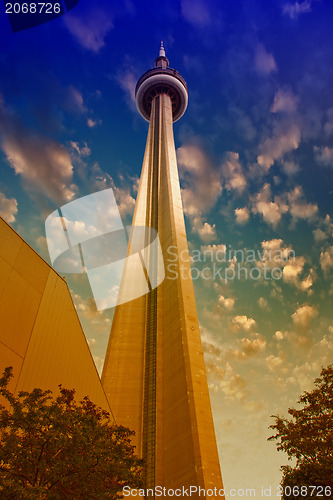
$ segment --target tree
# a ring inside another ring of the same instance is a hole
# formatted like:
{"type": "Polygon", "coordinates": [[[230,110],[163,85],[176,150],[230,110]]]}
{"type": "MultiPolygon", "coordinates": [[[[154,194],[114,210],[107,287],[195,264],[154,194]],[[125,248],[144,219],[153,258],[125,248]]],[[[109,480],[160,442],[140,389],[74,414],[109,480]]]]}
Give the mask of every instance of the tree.
{"type": "Polygon", "coordinates": [[[303,407],[299,409],[290,408],[288,412],[292,418],[288,420],[275,415],[271,416],[275,419],[275,424],[269,427],[276,431],[275,435],[270,437],[269,440],[277,440],[277,449],[287,452],[289,460],[296,459],[295,467],[287,466],[282,466],[283,476],[281,484],[284,494],[283,498],[291,500],[295,498],[316,498],[316,495],[325,498],[332,498],[333,492],[333,364],[322,370],[319,378],[315,380],[315,389],[310,392],[304,392],[298,402],[303,407]],[[302,495],[300,489],[304,485],[302,495]],[[309,488],[313,485],[317,488],[309,488]]]}
{"type": "Polygon", "coordinates": [[[0,404],[0,497],[6,499],[117,499],[121,497],[121,491],[124,485],[137,488],[142,486],[142,460],[136,456],[130,440],[134,432],[126,428],[112,423],[109,413],[98,407],[87,397],[78,403],[74,399],[75,391],[66,389],[59,385],[60,395],[54,399],[51,392],[35,388],[32,392],[20,392],[16,398],[7,387],[12,375],[12,369],[7,367],[0,381],[0,393],[9,403],[8,410],[0,404]]]}

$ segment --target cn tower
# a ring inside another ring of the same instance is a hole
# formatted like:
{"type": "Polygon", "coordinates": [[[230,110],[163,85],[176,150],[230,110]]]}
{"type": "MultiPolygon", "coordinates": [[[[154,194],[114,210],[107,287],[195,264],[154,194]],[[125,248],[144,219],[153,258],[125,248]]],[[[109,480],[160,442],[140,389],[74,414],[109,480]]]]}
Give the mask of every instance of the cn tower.
{"type": "MultiPolygon", "coordinates": [[[[144,458],[146,498],[154,498],[156,487],[182,492],[191,490],[191,498],[224,498],[218,454],[208,389],[190,266],[172,125],[185,113],[188,102],[188,89],[185,81],[177,70],[170,68],[162,42],[154,67],[141,76],[136,87],[136,101],[139,112],[150,123],[132,226],[132,238],[129,243],[129,254],[135,251],[131,248],[135,228],[145,227],[147,231],[145,238],[147,243],[151,229],[158,234],[161,252],[148,252],[148,259],[137,263],[144,266],[149,288],[148,293],[116,306],[102,377],[102,383],[117,423],[135,430],[136,452],[144,458]],[[157,279],[163,269],[164,280],[157,279]]],[[[125,265],[120,290],[123,295],[138,284],[143,274],[141,269],[125,265]]]]}

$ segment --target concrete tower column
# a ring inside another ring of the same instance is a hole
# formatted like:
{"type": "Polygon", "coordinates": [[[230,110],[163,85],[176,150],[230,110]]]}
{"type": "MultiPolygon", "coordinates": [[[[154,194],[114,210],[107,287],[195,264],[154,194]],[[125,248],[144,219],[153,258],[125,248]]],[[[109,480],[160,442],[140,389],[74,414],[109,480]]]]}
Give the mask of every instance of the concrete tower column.
{"type": "MultiPolygon", "coordinates": [[[[159,55],[155,62],[155,67],[142,76],[137,84],[136,95],[138,110],[150,123],[138,194],[133,220],[133,228],[142,227],[152,228],[158,232],[163,255],[156,253],[149,254],[146,276],[152,277],[152,271],[158,273],[164,264],[165,277],[161,284],[155,288],[150,285],[149,293],[129,302],[118,305],[115,310],[102,378],[102,382],[117,423],[127,426],[137,432],[134,441],[138,452],[145,460],[145,488],[163,487],[170,489],[198,487],[197,493],[192,490],[191,498],[223,498],[223,494],[203,495],[203,490],[223,490],[222,482],[202,349],[189,259],[173,133],[173,122],[179,119],[186,110],[188,96],[186,83],[178,72],[170,68],[162,44],[159,55]]],[[[120,293],[124,294],[132,287],[137,285],[143,276],[125,264],[120,293]]],[[[129,255],[132,242],[130,238],[129,255]]]]}

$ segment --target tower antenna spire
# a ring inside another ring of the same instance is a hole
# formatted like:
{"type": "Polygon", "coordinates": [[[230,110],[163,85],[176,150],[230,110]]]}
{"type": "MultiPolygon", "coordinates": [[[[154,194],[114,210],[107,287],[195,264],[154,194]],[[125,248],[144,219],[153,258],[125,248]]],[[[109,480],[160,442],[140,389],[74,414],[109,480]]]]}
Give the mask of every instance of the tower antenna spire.
{"type": "Polygon", "coordinates": [[[159,51],[159,57],[166,57],[165,51],[163,43],[163,40],[161,40],[161,43],[159,51]]]}

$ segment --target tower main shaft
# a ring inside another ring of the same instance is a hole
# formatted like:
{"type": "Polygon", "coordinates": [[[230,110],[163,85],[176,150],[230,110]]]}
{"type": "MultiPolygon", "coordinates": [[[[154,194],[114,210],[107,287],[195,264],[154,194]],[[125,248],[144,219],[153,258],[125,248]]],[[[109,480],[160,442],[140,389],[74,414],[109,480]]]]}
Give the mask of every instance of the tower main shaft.
{"type": "MultiPolygon", "coordinates": [[[[117,422],[134,429],[136,450],[145,460],[145,487],[187,488],[195,486],[205,489],[223,489],[211,410],[191,274],[173,135],[173,122],[185,112],[187,101],[187,89],[177,72],[176,83],[169,84],[163,75],[170,76],[167,60],[162,50],[150,77],[139,80],[137,91],[138,108],[142,114],[149,113],[149,129],[138,194],[133,220],[133,228],[140,227],[153,228],[158,234],[163,255],[153,252],[148,256],[149,264],[146,274],[151,279],[152,273],[158,274],[164,263],[166,277],[159,286],[154,288],[151,280],[149,293],[129,302],[118,305],[115,310],[102,378],[102,382],[117,422]],[[145,85],[143,94],[140,85],[145,85]]],[[[125,265],[120,292],[126,295],[126,290],[138,284],[141,275],[125,265]]],[[[223,496],[209,495],[210,499],[223,496]]],[[[199,499],[199,493],[191,496],[199,499]]]]}

